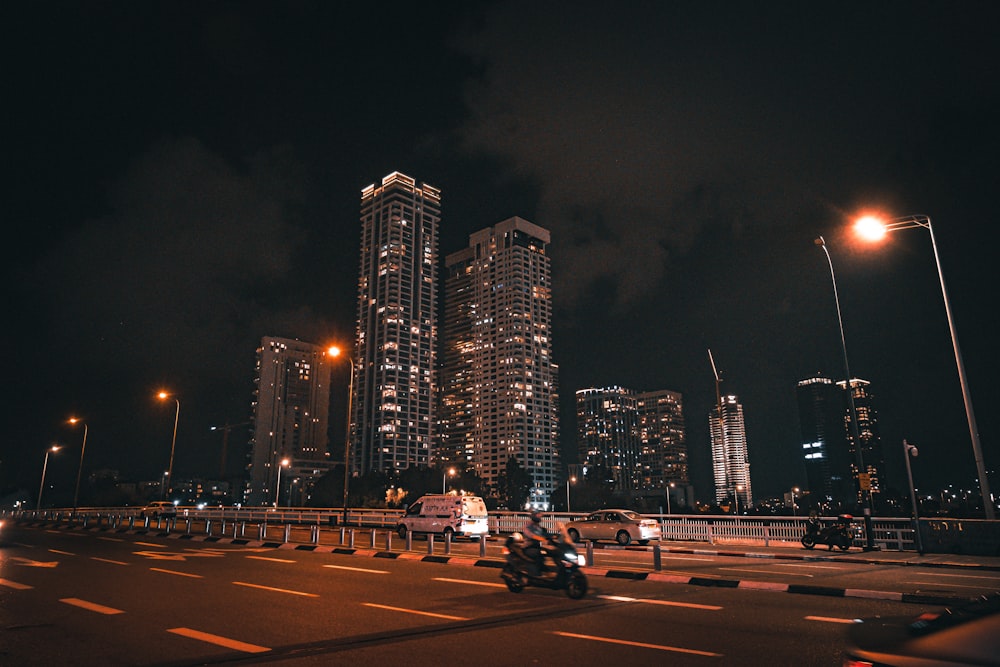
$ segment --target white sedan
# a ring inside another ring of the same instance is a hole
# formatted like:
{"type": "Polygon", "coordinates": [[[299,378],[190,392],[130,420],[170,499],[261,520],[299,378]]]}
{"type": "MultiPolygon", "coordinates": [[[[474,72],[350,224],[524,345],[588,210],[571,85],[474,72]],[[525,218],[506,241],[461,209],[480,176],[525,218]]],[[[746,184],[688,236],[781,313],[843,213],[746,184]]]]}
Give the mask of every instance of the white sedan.
{"type": "Polygon", "coordinates": [[[594,512],[581,520],[568,522],[566,526],[567,533],[574,542],[585,540],[613,540],[623,547],[635,541],[644,546],[651,540],[659,540],[661,536],[660,524],[655,519],[647,519],[632,510],[622,509],[607,509],[594,512]]]}

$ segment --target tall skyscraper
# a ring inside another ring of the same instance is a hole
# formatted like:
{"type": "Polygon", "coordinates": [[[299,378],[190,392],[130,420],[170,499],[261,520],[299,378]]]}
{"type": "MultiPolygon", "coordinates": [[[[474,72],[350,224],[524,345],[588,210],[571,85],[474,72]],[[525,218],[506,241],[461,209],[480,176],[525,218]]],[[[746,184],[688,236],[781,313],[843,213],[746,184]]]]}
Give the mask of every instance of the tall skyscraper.
{"type": "Polygon", "coordinates": [[[849,443],[847,425],[849,411],[844,389],[827,377],[811,377],[798,382],[796,391],[801,437],[801,447],[807,478],[808,488],[812,496],[811,501],[834,511],[852,505],[855,494],[854,485],[852,449],[849,443]]]}
{"type": "Polygon", "coordinates": [[[720,397],[721,403],[709,414],[713,472],[716,502],[720,503],[733,496],[737,497],[741,512],[747,509],[753,504],[750,471],[743,408],[736,395],[725,395],[720,397]]]}
{"type": "Polygon", "coordinates": [[[354,370],[350,460],[351,474],[363,474],[371,470],[390,471],[429,465],[434,429],[433,420],[435,399],[438,236],[441,201],[440,190],[395,171],[382,179],[381,184],[364,187],[361,198],[361,235],[358,317],[354,370]]]}
{"type": "Polygon", "coordinates": [[[446,257],[445,307],[440,422],[440,445],[435,458],[474,470],[494,494],[509,459],[513,457],[531,475],[532,485],[528,505],[549,509],[559,472],[558,439],[558,368],[552,357],[550,260],[547,253],[550,232],[516,216],[470,235],[469,247],[446,257]]]}
{"type": "MultiPolygon", "coordinates": [[[[878,424],[878,413],[875,409],[869,381],[852,377],[850,384],[857,416],[858,432],[865,473],[870,487],[873,508],[877,503],[878,496],[886,487],[884,458],[878,424]]],[[[850,457],[852,474],[857,485],[858,501],[861,502],[861,492],[862,484],[858,476],[856,449],[859,443],[855,443],[850,426],[850,415],[848,409],[847,418],[848,439],[850,444],[850,457]]],[[[844,381],[838,381],[838,386],[845,392],[848,384],[844,381]]]]}
{"type": "Polygon", "coordinates": [[[245,502],[249,505],[287,504],[292,483],[297,480],[298,489],[295,498],[300,500],[308,496],[311,486],[329,467],[328,437],[330,394],[330,368],[326,361],[325,350],[319,346],[292,339],[264,337],[257,351],[256,372],[248,469],[249,484],[245,494],[245,502]],[[289,464],[281,470],[281,489],[278,489],[279,467],[286,458],[289,464]]]}
{"type": "Polygon", "coordinates": [[[598,476],[600,482],[612,486],[617,493],[669,490],[672,482],[675,486],[675,495],[683,496],[683,489],[689,485],[687,452],[681,394],[667,390],[640,392],[616,387],[582,389],[576,392],[579,457],[586,477],[598,476]]]}

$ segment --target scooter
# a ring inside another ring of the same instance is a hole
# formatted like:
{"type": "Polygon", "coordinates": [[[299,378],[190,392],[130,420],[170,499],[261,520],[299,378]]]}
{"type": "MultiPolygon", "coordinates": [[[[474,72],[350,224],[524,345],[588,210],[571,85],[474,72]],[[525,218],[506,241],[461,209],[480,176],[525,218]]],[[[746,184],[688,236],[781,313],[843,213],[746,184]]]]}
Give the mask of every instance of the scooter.
{"type": "Polygon", "coordinates": [[[852,519],[852,515],[842,513],[833,524],[823,526],[816,517],[811,517],[807,523],[806,532],[800,540],[805,549],[812,549],[818,544],[827,544],[831,550],[836,547],[843,551],[848,551],[854,541],[849,529],[852,519]]]}
{"type": "Polygon", "coordinates": [[[554,536],[547,545],[543,545],[542,550],[543,557],[540,569],[531,555],[524,552],[527,542],[520,533],[515,533],[507,538],[505,545],[506,562],[501,572],[501,577],[511,592],[520,593],[527,586],[532,586],[557,590],[564,590],[570,599],[579,599],[584,597],[588,589],[587,577],[580,568],[584,563],[584,557],[579,555],[571,542],[558,536],[554,536]]]}

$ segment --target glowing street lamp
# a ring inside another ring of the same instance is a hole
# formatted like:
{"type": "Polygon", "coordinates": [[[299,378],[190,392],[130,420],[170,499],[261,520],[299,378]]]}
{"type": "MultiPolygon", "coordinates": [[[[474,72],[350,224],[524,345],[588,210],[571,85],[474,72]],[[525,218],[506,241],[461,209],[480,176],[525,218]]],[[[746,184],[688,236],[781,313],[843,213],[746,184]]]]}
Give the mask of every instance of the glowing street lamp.
{"type": "Polygon", "coordinates": [[[791,492],[792,508],[793,516],[795,516],[797,511],[796,498],[796,494],[798,494],[800,490],[799,487],[792,487],[791,492]]]}
{"type": "Polygon", "coordinates": [[[736,485],[734,490],[735,510],[735,514],[739,516],[739,494],[743,489],[743,485],[736,485]]]}
{"type": "Polygon", "coordinates": [[[566,482],[566,490],[567,510],[568,514],[571,510],[570,501],[570,487],[571,483],[576,483],[576,476],[570,476],[566,482]]]}
{"type": "Polygon", "coordinates": [[[281,472],[282,468],[289,466],[290,462],[289,458],[285,458],[281,460],[277,470],[277,477],[275,495],[275,500],[274,505],[276,509],[278,507],[281,484],[280,480],[281,476],[281,472]]]}
{"type": "Polygon", "coordinates": [[[446,481],[448,476],[454,477],[456,474],[456,469],[453,467],[444,472],[443,471],[442,480],[442,494],[446,494],[446,481]]]}
{"type": "Polygon", "coordinates": [[[918,553],[922,555],[924,552],[920,530],[919,514],[918,503],[912,473],[910,458],[918,456],[918,448],[904,439],[903,444],[904,455],[911,499],[915,538],[917,543],[918,553]]]}
{"type": "Polygon", "coordinates": [[[81,475],[88,432],[88,427],[86,423],[75,417],[70,417],[68,423],[73,424],[82,423],[84,428],[80,459],[76,481],[73,506],[76,510],[78,506],[78,499],[81,475]]]}
{"type": "Polygon", "coordinates": [[[676,483],[670,482],[666,490],[667,512],[668,515],[672,513],[671,508],[671,489],[676,488],[676,483]]]}
{"type": "Polygon", "coordinates": [[[173,397],[176,404],[175,416],[169,463],[167,473],[167,478],[170,486],[164,484],[164,500],[166,500],[167,494],[172,487],[172,473],[174,458],[176,439],[180,405],[179,399],[164,391],[160,391],[156,396],[161,400],[166,400],[173,397]]]}
{"type": "Polygon", "coordinates": [[[930,217],[925,215],[911,215],[885,221],[873,216],[865,216],[856,221],[854,228],[858,235],[867,241],[878,241],[891,232],[919,227],[927,230],[930,236],[956,362],[974,454],[986,519],[991,521],[995,518],[993,497],[990,490],[968,383],[958,340],[953,316],[945,283],[930,217]]]}
{"type": "MultiPolygon", "coordinates": [[[[353,360],[348,355],[347,359],[350,364],[351,371],[349,381],[348,393],[347,416],[345,447],[344,462],[345,466],[343,490],[343,524],[346,525],[348,518],[348,496],[350,473],[350,456],[351,434],[352,405],[353,397],[353,380],[355,373],[355,365],[353,360]]],[[[335,357],[341,356],[342,352],[338,346],[330,346],[327,352],[328,356],[335,357]]]]}
{"type": "Polygon", "coordinates": [[[858,487],[862,497],[863,507],[863,515],[866,537],[865,551],[877,550],[874,544],[874,534],[872,522],[872,506],[870,485],[863,483],[863,475],[868,471],[864,463],[858,423],[858,417],[854,397],[854,389],[852,383],[852,377],[849,366],[847,350],[835,273],[830,254],[824,239],[821,235],[813,242],[822,248],[828,261],[834,293],[843,358],[845,369],[845,388],[847,392],[849,403],[851,436],[855,448],[858,487]]]}
{"type": "Polygon", "coordinates": [[[36,511],[40,510],[43,489],[44,489],[45,478],[47,469],[47,465],[49,454],[57,451],[63,447],[57,445],[53,445],[48,449],[46,450],[44,460],[40,486],[37,500],[36,511]]]}

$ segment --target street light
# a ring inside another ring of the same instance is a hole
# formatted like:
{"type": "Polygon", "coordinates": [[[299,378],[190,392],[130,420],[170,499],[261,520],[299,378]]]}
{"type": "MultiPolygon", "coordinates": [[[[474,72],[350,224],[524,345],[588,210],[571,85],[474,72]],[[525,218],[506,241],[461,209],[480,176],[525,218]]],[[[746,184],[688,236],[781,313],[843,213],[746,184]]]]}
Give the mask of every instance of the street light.
{"type": "Polygon", "coordinates": [[[575,483],[576,479],[575,475],[567,478],[566,485],[567,513],[571,512],[570,497],[570,487],[571,483],[575,483]]]}
{"type": "Polygon", "coordinates": [[[953,316],[946,288],[930,217],[925,215],[910,215],[885,222],[873,216],[862,217],[855,224],[854,229],[861,237],[871,241],[880,240],[886,233],[919,227],[925,229],[929,232],[941,289],[962,392],[977,470],[986,519],[992,521],[995,517],[993,497],[990,490],[969,388],[962,356],[959,345],[953,316]]]}
{"type": "MultiPolygon", "coordinates": [[[[175,416],[169,463],[167,473],[167,478],[169,481],[169,486],[165,485],[164,494],[164,501],[172,486],[172,473],[176,440],[180,404],[178,398],[174,397],[176,405],[175,416]]],[[[172,397],[171,394],[161,390],[156,396],[161,400],[166,400],[172,397]]]]}
{"type": "Polygon", "coordinates": [[[225,423],[223,427],[213,426],[209,427],[211,431],[221,430],[223,433],[222,447],[220,465],[220,479],[224,479],[226,475],[226,461],[228,440],[230,431],[236,427],[249,425],[251,422],[248,421],[234,424],[225,423]]]}
{"type": "Polygon", "coordinates": [[[442,494],[446,494],[446,481],[448,476],[455,476],[457,470],[453,467],[442,473],[442,494]]]}
{"type": "Polygon", "coordinates": [[[922,555],[924,551],[920,532],[919,513],[910,460],[911,456],[915,458],[918,454],[918,450],[916,446],[908,442],[904,438],[903,443],[904,456],[905,460],[910,492],[914,525],[914,531],[917,543],[918,553],[922,555]]]}
{"type": "Polygon", "coordinates": [[[850,371],[837,285],[832,260],[824,239],[821,235],[813,242],[821,247],[828,261],[835,300],[846,379],[845,386],[849,401],[851,436],[854,443],[858,480],[858,486],[861,493],[863,505],[863,515],[866,537],[866,545],[863,550],[870,551],[876,550],[873,537],[871,491],[869,485],[863,484],[862,475],[866,473],[858,425],[858,419],[854,397],[854,389],[852,383],[852,376],[850,371]]]}
{"type": "Polygon", "coordinates": [[[67,421],[71,424],[83,423],[84,430],[81,451],[80,460],[76,482],[73,506],[76,510],[78,506],[78,497],[85,450],[87,440],[88,430],[87,424],[78,418],[72,417],[67,421]]]}
{"type": "MultiPolygon", "coordinates": [[[[350,364],[351,371],[349,380],[345,448],[344,460],[345,466],[343,493],[343,524],[346,525],[348,518],[348,496],[350,472],[351,421],[352,417],[353,385],[353,380],[355,373],[355,365],[353,359],[347,357],[350,364]]],[[[331,346],[328,350],[327,354],[332,357],[339,357],[342,351],[336,346],[331,346]]]]}
{"type": "Polygon", "coordinates": [[[40,486],[37,500],[36,511],[40,510],[42,494],[44,487],[47,465],[49,454],[58,451],[62,447],[58,445],[53,445],[48,449],[46,451],[44,460],[40,486]]]}
{"type": "Polygon", "coordinates": [[[793,487],[791,490],[791,494],[792,506],[793,516],[796,516],[796,512],[797,508],[796,503],[796,494],[801,490],[797,487],[793,487]]]}
{"type": "Polygon", "coordinates": [[[742,491],[743,487],[742,485],[736,485],[734,489],[735,510],[735,514],[739,516],[739,492],[742,491]]]}
{"type": "Polygon", "coordinates": [[[670,482],[666,490],[667,512],[668,515],[672,513],[671,508],[671,489],[675,488],[676,484],[674,482],[670,482]]]}
{"type": "Polygon", "coordinates": [[[290,462],[288,458],[285,458],[281,460],[277,470],[277,477],[275,495],[275,500],[274,505],[277,509],[279,501],[280,488],[281,469],[288,466],[290,462]]]}

